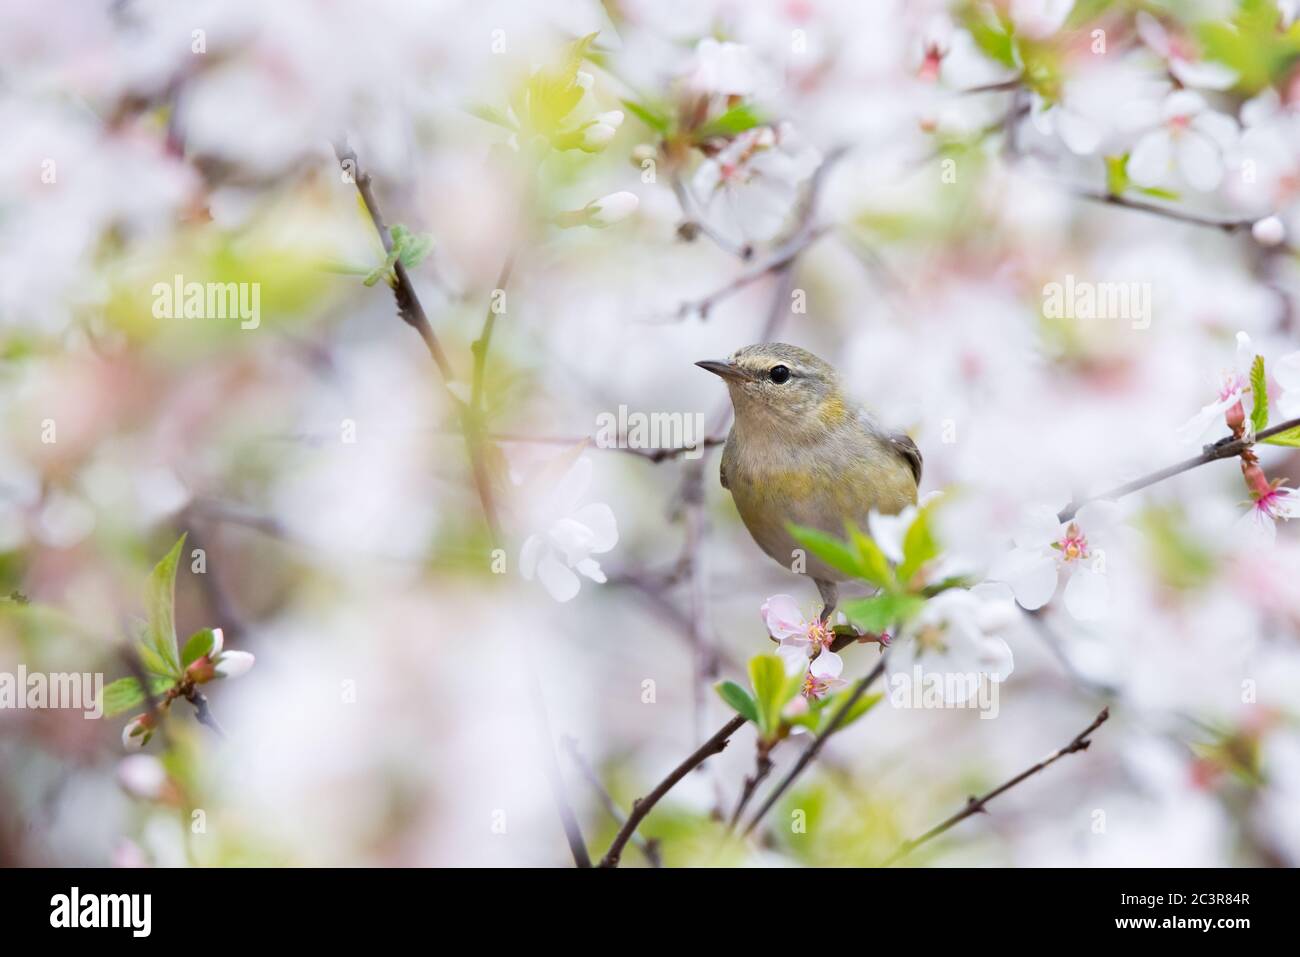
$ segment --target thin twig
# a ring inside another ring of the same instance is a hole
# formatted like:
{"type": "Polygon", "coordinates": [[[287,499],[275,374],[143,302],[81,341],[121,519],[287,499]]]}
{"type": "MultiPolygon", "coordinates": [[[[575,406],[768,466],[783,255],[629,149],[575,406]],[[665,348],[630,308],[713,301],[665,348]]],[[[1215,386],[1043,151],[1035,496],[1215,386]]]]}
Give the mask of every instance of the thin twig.
{"type": "MultiPolygon", "coordinates": [[[[446,383],[453,381],[454,373],[419,299],[404,263],[399,258],[392,267],[397,281],[393,287],[401,318],[417,330],[446,383]]],[[[356,152],[344,141],[334,144],[335,154],[344,170],[351,176],[380,238],[386,253],[392,253],[393,245],[390,231],[377,201],[369,173],[361,168],[356,152]]]]}
{"type": "Polygon", "coordinates": [[[555,743],[542,688],[535,664],[530,657],[526,657],[529,674],[529,684],[535,719],[535,726],[541,745],[543,766],[571,853],[577,868],[590,868],[592,863],[576,817],[568,800],[555,748],[555,743]]]}
{"type": "MultiPolygon", "coordinates": [[[[626,823],[627,817],[603,785],[598,775],[580,752],[576,739],[566,735],[561,738],[562,745],[579,771],[592,787],[608,815],[621,827],[626,823]]],[[[663,866],[657,840],[644,838],[639,834],[635,834],[631,842],[642,852],[651,866],[658,868],[663,866]]]]}
{"type": "Polygon", "coordinates": [[[1089,736],[1109,718],[1109,709],[1104,707],[1091,724],[1068,744],[996,788],[979,798],[971,797],[964,808],[917,838],[907,841],[887,859],[882,863],[884,867],[891,866],[910,854],[919,847],[950,829],[968,817],[985,810],[985,806],[989,801],[1043,770],[1064,756],[1088,749],[1090,743],[1089,736]]]}
{"type": "Polygon", "coordinates": [[[774,766],[767,751],[760,742],[757,749],[755,769],[753,773],[747,776],[744,781],[741,795],[728,823],[728,832],[734,832],[749,802],[756,792],[759,785],[768,775],[774,766]]]}
{"type": "MultiPolygon", "coordinates": [[[[489,471],[483,455],[477,415],[450,391],[454,373],[427,316],[404,263],[398,258],[394,263],[391,283],[400,317],[418,332],[440,373],[444,389],[459,414],[469,457],[473,482],[493,544],[500,540],[500,526],[489,471]]],[[[337,143],[334,148],[340,164],[352,178],[387,253],[391,253],[393,246],[390,230],[384,219],[375,194],[369,173],[362,169],[355,152],[345,143],[337,143]]]]}
{"type": "Polygon", "coordinates": [[[1295,418],[1258,432],[1253,439],[1227,437],[1205,447],[1201,454],[1131,481],[1102,493],[1072,502],[1057,515],[1061,523],[1069,522],[1084,505],[1094,501],[1120,498],[1174,476],[1217,460],[1235,457],[1249,449],[1257,442],[1300,426],[1300,418],[1295,418]]]}
{"type": "Polygon", "coordinates": [[[691,242],[699,235],[703,235],[714,243],[719,249],[745,262],[752,259],[755,250],[751,244],[737,245],[717,231],[705,221],[696,208],[693,195],[682,181],[678,173],[674,170],[669,177],[670,184],[676,197],[684,218],[677,227],[678,236],[687,242],[691,242]]]}
{"type": "Polygon", "coordinates": [[[196,718],[200,723],[209,728],[220,737],[224,737],[225,733],[213,714],[206,697],[194,687],[185,694],[186,699],[195,707],[196,718]]]}
{"type": "Polygon", "coordinates": [[[1229,234],[1248,229],[1253,225],[1251,220],[1219,219],[1198,214],[1176,208],[1128,198],[1102,190],[1076,189],[1071,192],[1076,197],[1098,203],[1146,213],[1188,224],[1217,229],[1229,234]]]}
{"type": "Polygon", "coordinates": [[[682,319],[696,313],[702,318],[707,318],[710,311],[718,302],[734,294],[747,286],[776,273],[789,264],[802,252],[831,230],[831,226],[823,225],[803,230],[776,250],[768,260],[742,273],[719,289],[697,300],[683,302],[678,310],[678,318],[682,319]]]}
{"type": "Polygon", "coordinates": [[[730,737],[746,723],[744,716],[736,715],[675,768],[646,796],[635,801],[627,820],[616,836],[600,865],[603,869],[617,867],[623,850],[641,822],[661,799],[683,778],[711,756],[720,752],[726,747],[730,737]]]}
{"type": "Polygon", "coordinates": [[[837,711],[825,729],[810,746],[805,749],[793,767],[771,792],[751,818],[743,833],[747,835],[752,832],[771,808],[817,755],[831,736],[843,723],[851,709],[875,681],[883,674],[886,660],[883,654],[870,673],[859,681],[850,697],[837,711]]]}

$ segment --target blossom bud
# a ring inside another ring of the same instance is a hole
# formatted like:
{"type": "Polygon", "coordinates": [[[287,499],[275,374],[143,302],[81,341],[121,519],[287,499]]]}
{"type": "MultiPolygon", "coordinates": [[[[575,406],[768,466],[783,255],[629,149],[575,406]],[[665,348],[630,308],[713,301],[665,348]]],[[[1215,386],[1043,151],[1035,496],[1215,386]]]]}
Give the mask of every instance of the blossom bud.
{"type": "Polygon", "coordinates": [[[1284,241],[1286,232],[1283,224],[1277,216],[1269,216],[1255,222],[1251,229],[1253,236],[1258,243],[1265,246],[1277,246],[1284,241]]]}
{"type": "Polygon", "coordinates": [[[144,713],[133,718],[123,729],[122,740],[123,746],[129,750],[138,750],[143,748],[148,742],[152,735],[155,722],[152,713],[144,713]]]}
{"type": "Polygon", "coordinates": [[[1259,499],[1271,493],[1273,489],[1261,467],[1256,463],[1243,463],[1242,469],[1244,478],[1253,498],[1259,499]]]}
{"type": "Polygon", "coordinates": [[[136,754],[124,758],[119,764],[117,770],[117,779],[120,786],[131,796],[147,800],[157,800],[162,796],[168,783],[167,776],[162,764],[157,758],[142,754],[136,754]]]}
{"type": "Polygon", "coordinates": [[[585,207],[587,215],[587,224],[596,228],[604,228],[620,221],[631,215],[638,209],[639,199],[634,193],[621,191],[606,196],[592,202],[585,207]]]}
{"type": "Polygon", "coordinates": [[[205,655],[191,663],[186,670],[186,676],[198,684],[206,683],[218,675],[211,659],[205,655]]]}
{"type": "Polygon", "coordinates": [[[617,130],[615,126],[601,122],[596,122],[583,128],[579,147],[586,152],[594,152],[605,148],[615,137],[617,130]]]}

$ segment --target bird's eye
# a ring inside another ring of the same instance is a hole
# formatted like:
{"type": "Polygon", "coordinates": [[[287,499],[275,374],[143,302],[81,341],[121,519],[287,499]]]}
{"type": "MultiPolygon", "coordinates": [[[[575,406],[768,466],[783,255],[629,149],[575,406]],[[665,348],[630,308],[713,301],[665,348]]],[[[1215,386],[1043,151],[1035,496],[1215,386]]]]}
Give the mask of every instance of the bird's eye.
{"type": "Polygon", "coordinates": [[[782,384],[789,380],[791,373],[789,369],[783,365],[775,365],[769,372],[769,376],[772,382],[778,384],[782,384]]]}

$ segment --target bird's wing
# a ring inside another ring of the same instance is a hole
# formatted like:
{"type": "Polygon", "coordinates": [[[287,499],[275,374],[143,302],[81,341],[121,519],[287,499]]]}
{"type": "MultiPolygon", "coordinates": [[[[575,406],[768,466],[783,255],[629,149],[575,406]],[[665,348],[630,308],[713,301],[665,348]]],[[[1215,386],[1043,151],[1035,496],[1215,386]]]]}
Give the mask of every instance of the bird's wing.
{"type": "Polygon", "coordinates": [[[923,466],[923,457],[918,447],[909,435],[901,432],[895,432],[888,435],[888,440],[890,444],[907,462],[914,476],[916,483],[920,484],[923,466]]]}
{"type": "Polygon", "coordinates": [[[893,450],[906,461],[913,474],[915,481],[919,486],[923,468],[923,459],[920,450],[910,436],[903,432],[890,432],[883,429],[867,407],[859,406],[857,412],[857,420],[866,430],[884,439],[893,450]]]}
{"type": "Polygon", "coordinates": [[[728,483],[725,461],[720,464],[719,474],[721,486],[725,489],[729,489],[730,487],[728,483]]]}

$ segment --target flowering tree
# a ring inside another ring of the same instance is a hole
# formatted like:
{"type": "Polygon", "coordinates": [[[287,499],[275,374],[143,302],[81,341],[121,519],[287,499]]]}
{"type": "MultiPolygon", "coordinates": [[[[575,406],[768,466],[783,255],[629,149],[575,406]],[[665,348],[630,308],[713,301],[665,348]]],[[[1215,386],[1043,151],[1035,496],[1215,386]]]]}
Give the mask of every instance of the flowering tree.
{"type": "Polygon", "coordinates": [[[76,833],[75,850],[0,829],[0,859],[78,863],[623,863],[689,863],[1300,863],[1297,544],[1300,352],[1296,326],[1300,28],[1288,3],[1179,4],[978,0],[682,10],[644,2],[412,10],[388,0],[323,18],[304,0],[270,6],[125,3],[71,23],[18,9],[0,14],[0,109],[13,136],[0,177],[0,328],[6,421],[0,435],[0,659],[0,721],[19,723],[2,747],[26,772],[0,782],[0,808],[29,812],[49,794],[115,794],[90,817],[51,801],[34,834],[76,833]],[[758,550],[714,478],[733,412],[692,362],[772,340],[799,343],[831,362],[856,400],[912,437],[926,461],[916,505],[839,528],[788,527],[798,546],[783,569],[758,550]],[[88,723],[53,692],[71,674],[106,677],[88,723]],[[810,557],[848,580],[834,615],[812,601],[810,557]]]}

